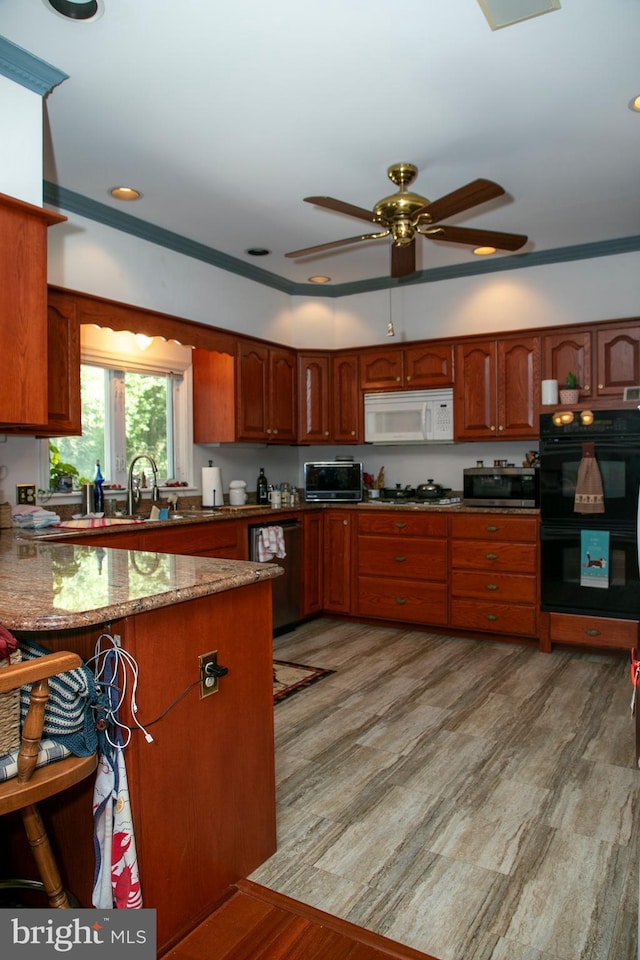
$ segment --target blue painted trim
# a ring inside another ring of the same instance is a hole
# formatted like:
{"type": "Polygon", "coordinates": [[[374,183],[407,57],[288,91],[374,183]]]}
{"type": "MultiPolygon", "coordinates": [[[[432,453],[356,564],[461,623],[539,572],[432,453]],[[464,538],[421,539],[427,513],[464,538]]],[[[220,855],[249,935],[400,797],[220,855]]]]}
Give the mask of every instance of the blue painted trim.
{"type": "Polygon", "coordinates": [[[332,287],[307,283],[298,284],[202,244],[191,240],[49,182],[44,181],[44,203],[79,215],[209,264],[291,295],[331,298],[492,273],[584,259],[597,258],[640,250],[640,235],[509,256],[503,256],[490,261],[485,260],[421,271],[399,281],[386,276],[369,280],[340,284],[332,287]]]}
{"type": "Polygon", "coordinates": [[[10,79],[44,97],[56,86],[68,78],[67,74],[4,38],[0,35],[0,73],[10,79]]]}

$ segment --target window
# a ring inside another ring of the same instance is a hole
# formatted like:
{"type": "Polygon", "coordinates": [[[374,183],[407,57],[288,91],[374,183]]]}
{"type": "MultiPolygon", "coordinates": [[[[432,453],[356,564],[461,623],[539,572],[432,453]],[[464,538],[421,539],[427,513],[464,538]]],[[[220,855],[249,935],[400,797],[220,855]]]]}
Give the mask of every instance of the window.
{"type": "MultiPolygon", "coordinates": [[[[128,468],[135,456],[145,453],[153,457],[157,465],[159,484],[172,479],[189,480],[192,433],[187,394],[190,381],[191,351],[179,345],[160,343],[155,350],[138,347],[134,335],[91,329],[86,335],[83,327],[81,376],[82,436],[53,438],[52,442],[59,451],[60,460],[76,467],[81,480],[91,480],[95,473],[96,460],[100,461],[102,473],[107,482],[126,485],[128,468]]],[[[149,475],[149,466],[142,460],[138,467],[149,475]]]]}

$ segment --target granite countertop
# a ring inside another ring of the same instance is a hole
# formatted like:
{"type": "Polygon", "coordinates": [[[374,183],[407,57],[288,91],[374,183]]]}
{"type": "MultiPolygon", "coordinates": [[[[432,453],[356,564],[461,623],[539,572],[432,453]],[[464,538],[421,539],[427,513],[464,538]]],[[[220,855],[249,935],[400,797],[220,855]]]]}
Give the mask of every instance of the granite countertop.
{"type": "Polygon", "coordinates": [[[77,628],[99,624],[149,610],[240,587],[280,576],[283,570],[275,564],[269,564],[137,551],[19,539],[4,530],[0,539],[0,622],[11,631],[51,631],[77,628]]]}

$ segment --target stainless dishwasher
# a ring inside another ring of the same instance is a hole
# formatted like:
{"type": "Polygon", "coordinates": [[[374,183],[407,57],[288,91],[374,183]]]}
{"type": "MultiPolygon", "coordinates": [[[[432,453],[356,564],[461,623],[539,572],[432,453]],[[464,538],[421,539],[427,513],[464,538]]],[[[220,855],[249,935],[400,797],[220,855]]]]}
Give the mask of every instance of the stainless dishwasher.
{"type": "Polygon", "coordinates": [[[259,563],[259,531],[265,527],[277,526],[282,527],[286,557],[282,558],[274,557],[269,561],[276,564],[284,569],[284,574],[272,581],[273,599],[273,635],[276,636],[293,629],[300,620],[301,600],[302,534],[302,524],[297,520],[291,519],[249,526],[249,559],[259,563]]]}

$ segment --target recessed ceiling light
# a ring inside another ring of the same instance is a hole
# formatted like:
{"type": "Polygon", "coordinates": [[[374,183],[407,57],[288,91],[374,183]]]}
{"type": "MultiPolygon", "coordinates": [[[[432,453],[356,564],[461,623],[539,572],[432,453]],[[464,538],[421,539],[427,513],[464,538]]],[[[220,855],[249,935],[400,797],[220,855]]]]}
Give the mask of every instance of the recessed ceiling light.
{"type": "Polygon", "coordinates": [[[491,246],[480,246],[473,250],[474,255],[481,256],[486,256],[494,254],[496,252],[496,248],[491,246]]]}
{"type": "Polygon", "coordinates": [[[58,15],[66,19],[81,22],[91,22],[100,18],[104,11],[103,0],[43,0],[45,6],[58,15]]]}
{"type": "Polygon", "coordinates": [[[631,109],[635,111],[640,112],[640,95],[635,97],[631,101],[629,105],[631,109]]]}
{"type": "Polygon", "coordinates": [[[132,201],[140,199],[142,195],[141,193],[133,188],[120,186],[121,187],[115,187],[110,190],[110,194],[116,199],[126,201],[132,201]]]}
{"type": "Polygon", "coordinates": [[[318,275],[316,276],[312,276],[308,278],[309,282],[321,284],[325,283],[330,282],[331,278],[327,276],[318,275]]]}
{"type": "Polygon", "coordinates": [[[254,247],[248,249],[245,251],[248,255],[256,257],[260,257],[268,255],[272,252],[266,248],[260,247],[254,247]]]}

